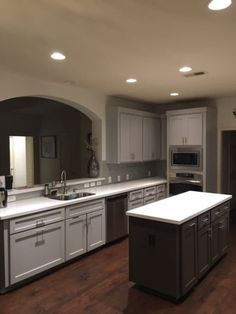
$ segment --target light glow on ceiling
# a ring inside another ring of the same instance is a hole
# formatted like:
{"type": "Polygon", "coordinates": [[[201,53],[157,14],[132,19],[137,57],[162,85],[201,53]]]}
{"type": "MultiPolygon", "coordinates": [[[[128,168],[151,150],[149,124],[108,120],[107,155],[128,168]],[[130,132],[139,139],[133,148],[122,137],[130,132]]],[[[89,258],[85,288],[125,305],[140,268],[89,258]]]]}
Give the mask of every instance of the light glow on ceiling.
{"type": "Polygon", "coordinates": [[[214,11],[226,9],[228,7],[232,4],[232,0],[213,0],[208,4],[208,8],[211,10],[215,10],[214,11]]]}
{"type": "Polygon", "coordinates": [[[126,78],[126,82],[130,84],[138,82],[137,81],[137,79],[131,78],[127,79],[126,78]]]}
{"type": "Polygon", "coordinates": [[[59,52],[53,52],[50,56],[52,59],[57,60],[59,61],[64,60],[66,59],[65,55],[59,52]]]}
{"type": "Polygon", "coordinates": [[[179,93],[177,92],[173,92],[169,94],[171,95],[170,96],[174,97],[179,96],[179,93]]]}
{"type": "Polygon", "coordinates": [[[192,68],[188,66],[184,66],[180,68],[179,71],[184,73],[192,71],[192,68]]]}

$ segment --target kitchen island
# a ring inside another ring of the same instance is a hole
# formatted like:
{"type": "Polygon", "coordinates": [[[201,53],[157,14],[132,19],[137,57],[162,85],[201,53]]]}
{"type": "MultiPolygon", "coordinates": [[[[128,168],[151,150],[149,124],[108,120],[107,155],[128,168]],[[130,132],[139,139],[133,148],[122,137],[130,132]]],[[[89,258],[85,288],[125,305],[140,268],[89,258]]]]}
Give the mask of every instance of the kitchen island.
{"type": "Polygon", "coordinates": [[[209,270],[227,252],[228,244],[230,200],[233,196],[220,194],[189,191],[158,202],[146,205],[127,212],[129,219],[129,279],[138,285],[174,300],[178,300],[186,295],[209,270]]]}

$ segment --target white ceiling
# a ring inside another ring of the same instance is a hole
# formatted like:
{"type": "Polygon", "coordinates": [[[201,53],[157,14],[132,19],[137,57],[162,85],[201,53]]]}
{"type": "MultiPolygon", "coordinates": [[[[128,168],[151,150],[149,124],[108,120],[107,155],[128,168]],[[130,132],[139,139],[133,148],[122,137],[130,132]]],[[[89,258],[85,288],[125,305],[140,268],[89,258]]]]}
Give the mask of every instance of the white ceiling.
{"type": "Polygon", "coordinates": [[[0,5],[0,36],[1,40],[0,57],[0,64],[1,68],[32,77],[58,83],[74,85],[94,89],[106,94],[138,99],[153,102],[167,102],[174,99],[168,95],[173,91],[178,91],[180,95],[179,99],[232,96],[236,95],[236,3],[224,11],[214,12],[207,9],[208,0],[50,0],[1,0],[0,5]],[[206,71],[207,75],[198,77],[186,78],[178,72],[178,68],[184,65],[190,65],[194,71],[206,71]],[[55,49],[62,52],[68,57],[64,62],[58,62],[52,61],[49,56],[55,49]],[[124,80],[132,76],[137,79],[138,83],[134,85],[128,85],[124,80]]]}

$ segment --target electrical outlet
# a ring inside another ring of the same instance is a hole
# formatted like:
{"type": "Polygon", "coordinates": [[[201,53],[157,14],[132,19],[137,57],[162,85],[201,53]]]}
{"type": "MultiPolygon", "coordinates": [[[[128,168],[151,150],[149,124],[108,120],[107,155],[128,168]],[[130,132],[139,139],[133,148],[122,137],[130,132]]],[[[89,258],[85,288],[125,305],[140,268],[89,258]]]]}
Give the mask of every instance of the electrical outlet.
{"type": "Polygon", "coordinates": [[[14,195],[8,195],[8,202],[12,202],[16,201],[16,196],[14,195]]]}
{"type": "Polygon", "coordinates": [[[121,180],[121,178],[119,174],[117,177],[117,182],[120,182],[121,180]]]}
{"type": "Polygon", "coordinates": [[[101,186],[102,184],[102,182],[101,181],[97,181],[97,186],[101,186]]]}
{"type": "Polygon", "coordinates": [[[91,182],[90,185],[90,187],[95,187],[95,182],[91,182]]]}
{"type": "Polygon", "coordinates": [[[129,180],[130,178],[129,174],[126,174],[126,180],[129,180]]]}
{"type": "Polygon", "coordinates": [[[85,183],[84,186],[84,188],[89,188],[89,183],[85,183]]]}
{"type": "Polygon", "coordinates": [[[112,177],[110,175],[108,178],[108,183],[112,183],[112,177]]]}
{"type": "Polygon", "coordinates": [[[148,173],[148,177],[152,176],[151,175],[151,171],[149,169],[148,173]]]}

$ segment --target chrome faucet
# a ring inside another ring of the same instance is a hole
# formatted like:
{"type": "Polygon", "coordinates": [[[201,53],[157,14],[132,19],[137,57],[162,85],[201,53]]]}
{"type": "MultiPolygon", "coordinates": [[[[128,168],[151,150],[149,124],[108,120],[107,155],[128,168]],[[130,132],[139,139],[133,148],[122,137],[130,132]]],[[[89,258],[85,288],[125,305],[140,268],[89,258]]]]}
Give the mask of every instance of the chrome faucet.
{"type": "Polygon", "coordinates": [[[66,171],[64,170],[62,170],[61,175],[61,184],[63,184],[63,194],[66,194],[66,189],[67,191],[66,186],[66,171]]]}

